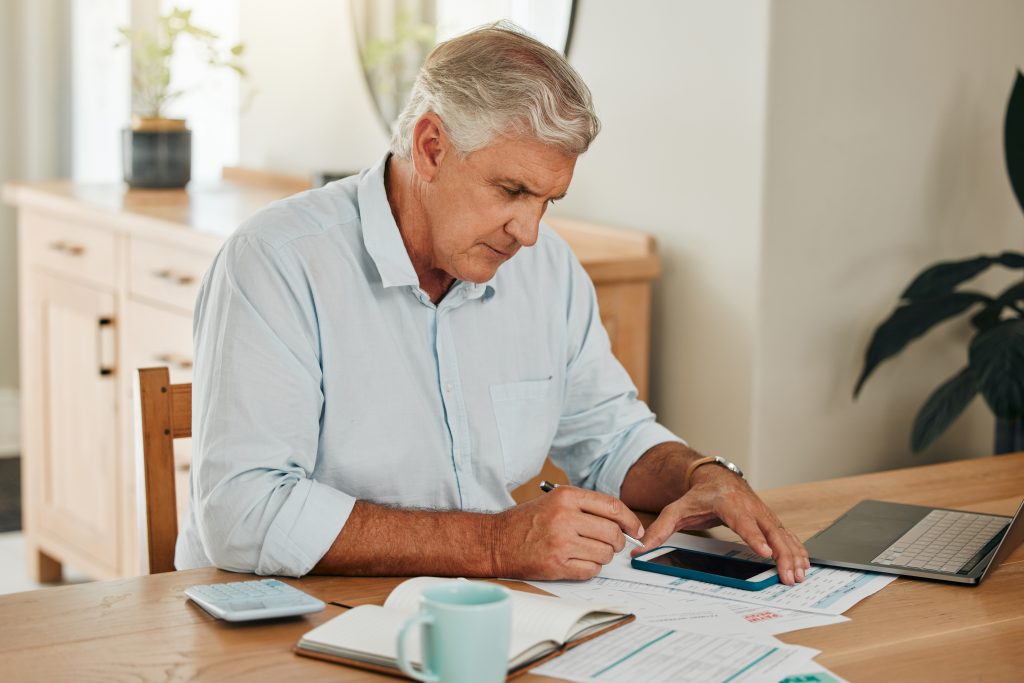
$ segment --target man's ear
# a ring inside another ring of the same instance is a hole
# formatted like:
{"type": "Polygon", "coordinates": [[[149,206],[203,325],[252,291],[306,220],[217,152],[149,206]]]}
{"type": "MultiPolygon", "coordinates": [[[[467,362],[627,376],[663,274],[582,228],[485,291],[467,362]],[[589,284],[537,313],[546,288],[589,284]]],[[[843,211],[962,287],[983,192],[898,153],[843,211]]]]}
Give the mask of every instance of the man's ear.
{"type": "Polygon", "coordinates": [[[412,137],[411,154],[414,170],[423,182],[431,182],[437,177],[441,164],[451,148],[451,144],[440,117],[432,112],[425,112],[417,121],[413,130],[412,137]]]}

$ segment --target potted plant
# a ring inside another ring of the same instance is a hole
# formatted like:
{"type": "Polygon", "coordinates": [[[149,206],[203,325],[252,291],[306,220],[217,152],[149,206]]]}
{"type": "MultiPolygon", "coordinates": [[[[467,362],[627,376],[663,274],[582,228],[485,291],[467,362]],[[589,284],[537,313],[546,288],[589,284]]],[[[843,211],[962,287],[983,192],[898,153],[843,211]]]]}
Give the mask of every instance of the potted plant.
{"type": "MultiPolygon", "coordinates": [[[[996,419],[995,452],[1002,453],[1024,450],[1024,319],[1024,281],[1018,281],[996,296],[960,287],[990,267],[1024,270],[1024,253],[1006,251],[997,255],[982,255],[967,259],[934,264],[916,276],[902,294],[896,309],[875,331],[865,355],[864,365],[853,394],[856,398],[868,377],[879,364],[898,353],[911,341],[921,336],[938,323],[969,311],[974,332],[967,350],[967,365],[942,383],[927,400],[917,415],[912,429],[911,444],[914,452],[919,452],[935,441],[980,392],[996,419]]],[[[1024,76],[1018,71],[1006,112],[1004,135],[1005,158],[1011,186],[1020,205],[1024,210],[1024,76]]]]}
{"type": "Polygon", "coordinates": [[[133,188],[182,188],[191,178],[191,133],[184,119],[165,117],[168,103],[183,94],[183,90],[171,90],[171,74],[170,63],[181,38],[187,36],[203,50],[208,64],[213,67],[227,67],[243,77],[247,74],[239,61],[244,49],[241,43],[232,46],[223,54],[218,47],[219,35],[192,23],[192,9],[174,8],[159,18],[155,32],[118,27],[121,38],[116,47],[130,46],[132,50],[132,123],[122,132],[122,147],[124,180],[133,188]]]}

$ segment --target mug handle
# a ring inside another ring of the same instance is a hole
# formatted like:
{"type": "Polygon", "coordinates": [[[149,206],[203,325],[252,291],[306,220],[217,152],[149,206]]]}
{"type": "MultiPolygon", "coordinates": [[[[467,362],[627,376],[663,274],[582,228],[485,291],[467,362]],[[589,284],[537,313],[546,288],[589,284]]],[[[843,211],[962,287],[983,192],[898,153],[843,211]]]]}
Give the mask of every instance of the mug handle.
{"type": "Polygon", "coordinates": [[[435,621],[431,614],[420,614],[405,622],[397,638],[397,662],[401,671],[410,678],[427,683],[439,683],[439,675],[429,671],[415,672],[405,655],[405,643],[408,633],[413,629],[425,625],[431,625],[435,621]]]}

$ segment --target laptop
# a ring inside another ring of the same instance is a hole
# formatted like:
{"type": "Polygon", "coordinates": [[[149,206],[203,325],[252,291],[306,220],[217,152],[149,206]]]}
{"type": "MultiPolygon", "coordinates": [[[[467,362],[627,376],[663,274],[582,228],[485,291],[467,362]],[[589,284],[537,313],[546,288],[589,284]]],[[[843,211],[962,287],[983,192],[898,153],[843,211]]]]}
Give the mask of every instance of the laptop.
{"type": "Polygon", "coordinates": [[[933,579],[942,581],[975,585],[1020,545],[1024,537],[1024,500],[1012,517],[871,500],[863,500],[804,544],[813,564],[933,579]]]}

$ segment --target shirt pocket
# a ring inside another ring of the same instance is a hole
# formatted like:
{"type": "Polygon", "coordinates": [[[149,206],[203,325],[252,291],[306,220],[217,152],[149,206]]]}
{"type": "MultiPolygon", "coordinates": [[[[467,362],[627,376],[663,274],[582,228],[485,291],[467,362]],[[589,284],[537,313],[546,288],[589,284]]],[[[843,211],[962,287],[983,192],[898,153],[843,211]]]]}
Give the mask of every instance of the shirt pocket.
{"type": "Polygon", "coordinates": [[[560,413],[555,381],[551,377],[544,379],[492,385],[490,390],[504,464],[506,484],[509,490],[535,476],[541,469],[548,454],[557,429],[560,413]]]}

